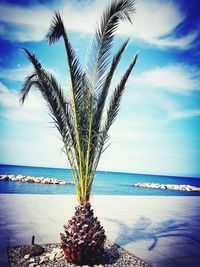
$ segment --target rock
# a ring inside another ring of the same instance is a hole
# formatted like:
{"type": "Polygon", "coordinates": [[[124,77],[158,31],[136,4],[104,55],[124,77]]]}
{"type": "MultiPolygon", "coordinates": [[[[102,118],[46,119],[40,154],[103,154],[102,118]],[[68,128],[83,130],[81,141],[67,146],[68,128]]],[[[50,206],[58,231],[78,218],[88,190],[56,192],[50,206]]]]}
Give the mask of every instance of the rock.
{"type": "Polygon", "coordinates": [[[61,185],[65,185],[67,183],[63,181],[62,183],[62,181],[58,183],[61,185]]]}
{"type": "Polygon", "coordinates": [[[51,253],[49,257],[49,260],[52,261],[55,259],[55,255],[57,255],[55,253],[51,253]]]}
{"type": "Polygon", "coordinates": [[[8,181],[9,179],[10,178],[6,175],[2,175],[0,179],[1,180],[3,180],[8,181]]]}
{"type": "Polygon", "coordinates": [[[195,192],[200,192],[200,187],[197,187],[189,185],[184,185],[168,184],[163,184],[147,183],[138,183],[131,185],[137,187],[151,188],[155,189],[170,190],[186,191],[195,192]]]}
{"type": "Polygon", "coordinates": [[[40,256],[39,264],[46,263],[44,262],[48,261],[48,257],[44,256],[40,256]]]}
{"type": "Polygon", "coordinates": [[[16,177],[17,179],[21,179],[25,177],[21,175],[17,175],[16,177]]]}
{"type": "Polygon", "coordinates": [[[60,248],[53,248],[52,252],[55,253],[61,253],[63,250],[60,248]]]}
{"type": "Polygon", "coordinates": [[[30,255],[28,254],[27,253],[24,257],[25,260],[29,259],[30,255]]]}
{"type": "Polygon", "coordinates": [[[42,246],[35,244],[33,245],[27,245],[23,247],[22,246],[21,253],[21,254],[25,256],[27,254],[31,255],[29,256],[31,257],[35,256],[39,256],[43,254],[44,252],[44,248],[42,246]]]}
{"type": "Polygon", "coordinates": [[[69,184],[74,184],[70,182],[67,183],[66,181],[60,180],[56,178],[52,178],[36,177],[29,176],[17,175],[0,175],[0,181],[9,181],[9,180],[17,182],[35,183],[48,184],[62,185],[69,184]]]}
{"type": "Polygon", "coordinates": [[[36,266],[35,263],[31,263],[30,265],[29,263],[29,267],[35,267],[36,266]]]}
{"type": "Polygon", "coordinates": [[[65,255],[61,252],[59,253],[57,253],[55,257],[57,259],[59,259],[65,255]]]}
{"type": "Polygon", "coordinates": [[[30,263],[34,263],[35,261],[34,257],[33,259],[32,257],[29,261],[30,263]]]}

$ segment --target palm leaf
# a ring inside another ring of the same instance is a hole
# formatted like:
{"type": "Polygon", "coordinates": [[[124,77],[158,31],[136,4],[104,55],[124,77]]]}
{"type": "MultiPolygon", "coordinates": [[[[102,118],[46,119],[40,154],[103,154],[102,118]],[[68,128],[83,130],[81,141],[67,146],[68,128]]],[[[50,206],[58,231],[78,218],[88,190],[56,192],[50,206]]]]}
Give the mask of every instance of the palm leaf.
{"type": "Polygon", "coordinates": [[[25,81],[21,90],[20,95],[20,102],[23,104],[29,92],[31,87],[34,86],[36,79],[35,81],[36,73],[32,73],[34,74],[28,75],[25,79],[25,81]]]}
{"type": "Polygon", "coordinates": [[[109,105],[107,112],[107,114],[104,125],[102,126],[101,133],[99,136],[99,148],[95,159],[92,168],[93,172],[92,179],[93,181],[94,176],[99,160],[105,144],[108,138],[107,134],[111,125],[112,125],[116,118],[118,113],[122,96],[124,92],[126,83],[131,72],[136,62],[138,57],[138,52],[134,57],[125,73],[124,74],[119,84],[114,91],[111,97],[109,105]]]}
{"type": "MultiPolygon", "coordinates": [[[[98,134],[93,127],[94,115],[95,99],[98,95],[101,90],[105,80],[105,76],[110,60],[110,50],[112,46],[114,38],[115,33],[119,24],[120,20],[127,20],[131,21],[130,15],[134,12],[134,0],[119,0],[111,3],[105,11],[101,19],[99,26],[96,31],[95,37],[92,48],[92,56],[90,56],[90,60],[88,66],[88,81],[92,95],[92,105],[90,113],[90,120],[88,134],[88,144],[86,164],[86,176],[90,175],[92,164],[93,159],[95,156],[94,154],[95,152],[93,139],[96,140],[96,137],[92,138],[98,134]]],[[[87,186],[87,182],[85,188],[85,190],[87,186]]]]}
{"type": "Polygon", "coordinates": [[[56,127],[60,133],[65,146],[66,152],[68,156],[68,159],[73,158],[74,162],[74,168],[76,171],[77,167],[78,158],[77,151],[77,145],[75,137],[73,120],[72,120],[68,105],[61,88],[58,84],[54,76],[43,69],[43,67],[34,54],[31,54],[28,50],[24,49],[26,53],[34,68],[35,73],[27,78],[23,87],[21,90],[21,96],[20,101],[23,103],[28,94],[31,87],[33,85],[39,89],[43,96],[46,101],[50,111],[50,114],[54,122],[56,127]]]}
{"type": "Polygon", "coordinates": [[[134,57],[125,73],[122,78],[119,84],[114,91],[109,104],[109,109],[108,107],[106,122],[104,126],[104,130],[102,131],[108,132],[109,129],[111,125],[112,125],[116,118],[119,110],[121,99],[125,89],[125,85],[132,70],[135,64],[138,57],[138,52],[134,57]]]}
{"type": "MultiPolygon", "coordinates": [[[[114,73],[119,63],[123,53],[127,46],[129,39],[127,39],[122,45],[114,57],[113,56],[112,64],[111,64],[109,72],[107,74],[105,81],[103,85],[102,91],[101,91],[97,101],[93,119],[93,133],[94,133],[92,137],[92,149],[95,150],[96,150],[96,145],[97,147],[99,141],[98,140],[101,136],[100,129],[102,118],[104,108],[106,100],[112,79],[114,73]]],[[[92,158],[91,161],[93,161],[95,156],[95,151],[93,152],[92,150],[91,155],[92,158]]]]}
{"type": "Polygon", "coordinates": [[[129,20],[131,23],[131,16],[135,11],[134,5],[135,1],[133,0],[118,0],[112,2],[104,12],[102,16],[101,21],[96,31],[95,38],[93,43],[91,52],[93,56],[90,56],[89,60],[88,69],[89,78],[90,82],[90,86],[93,91],[97,91],[101,89],[102,84],[104,81],[104,76],[109,65],[110,59],[110,50],[112,46],[114,38],[115,33],[119,24],[120,20],[129,20]]]}
{"type": "MultiPolygon", "coordinates": [[[[83,183],[83,171],[84,165],[83,167],[84,157],[82,151],[85,150],[83,146],[88,142],[82,140],[86,140],[85,133],[86,131],[80,130],[86,127],[85,122],[85,114],[89,114],[83,112],[82,108],[82,104],[85,98],[83,87],[83,82],[86,78],[81,68],[79,61],[76,56],[76,54],[69,40],[60,15],[57,11],[54,17],[51,24],[50,28],[46,36],[48,40],[50,45],[56,41],[60,39],[61,35],[63,37],[67,56],[67,61],[69,69],[70,82],[70,86],[72,97],[72,107],[74,120],[75,130],[79,156],[79,172],[81,176],[80,179],[83,183]],[[83,134],[83,136],[80,135],[83,134]]],[[[81,189],[83,192],[83,186],[82,184],[81,189]]],[[[87,108],[90,109],[90,107],[87,108]]]]}

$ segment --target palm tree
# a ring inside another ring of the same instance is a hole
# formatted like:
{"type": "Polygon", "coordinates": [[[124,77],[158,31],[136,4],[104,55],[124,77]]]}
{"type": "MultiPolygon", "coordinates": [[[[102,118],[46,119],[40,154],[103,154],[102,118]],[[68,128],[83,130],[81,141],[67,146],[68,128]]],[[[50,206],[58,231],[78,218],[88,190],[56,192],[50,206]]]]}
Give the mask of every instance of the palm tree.
{"type": "Polygon", "coordinates": [[[125,85],[130,74],[137,60],[137,53],[133,58],[117,87],[113,90],[107,105],[106,102],[113,75],[127,46],[129,40],[126,40],[121,46],[116,54],[112,58],[111,51],[115,33],[120,21],[127,20],[131,22],[131,15],[135,12],[134,0],[116,0],[111,3],[104,12],[96,31],[91,52],[86,70],[83,69],[69,40],[60,14],[56,11],[46,37],[50,46],[63,37],[66,52],[66,56],[69,72],[71,98],[67,99],[61,87],[52,74],[45,70],[35,55],[24,49],[27,56],[34,68],[33,72],[26,78],[21,93],[20,100],[23,104],[31,87],[37,88],[45,99],[54,123],[60,134],[64,145],[64,149],[71,167],[73,177],[79,204],[76,208],[75,214],[65,227],[65,234],[61,234],[61,245],[63,249],[67,260],[77,264],[84,264],[95,263],[102,253],[106,236],[103,228],[97,218],[93,214],[89,201],[93,182],[100,157],[107,145],[108,137],[108,131],[115,120],[118,113],[121,99],[125,89],[125,85]]]}

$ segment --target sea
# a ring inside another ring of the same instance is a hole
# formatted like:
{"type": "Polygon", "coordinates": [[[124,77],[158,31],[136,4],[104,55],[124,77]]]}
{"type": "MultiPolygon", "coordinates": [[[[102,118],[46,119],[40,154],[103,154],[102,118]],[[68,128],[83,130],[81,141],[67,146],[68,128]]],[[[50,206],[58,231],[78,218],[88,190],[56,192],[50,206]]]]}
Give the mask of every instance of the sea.
{"type": "MultiPolygon", "coordinates": [[[[169,190],[165,190],[134,187],[130,184],[139,183],[149,183],[172,184],[186,184],[200,187],[200,178],[178,177],[173,176],[153,175],[129,173],[102,171],[97,171],[93,184],[92,195],[112,195],[147,196],[200,196],[200,192],[190,192],[169,190]]],[[[23,183],[12,181],[0,181],[0,194],[54,194],[58,195],[69,194],[76,194],[74,184],[60,185],[55,185],[27,183],[23,183]]],[[[64,180],[68,182],[73,182],[71,171],[70,169],[40,167],[5,165],[0,164],[0,174],[26,175],[28,176],[43,177],[56,178],[64,180]]]]}

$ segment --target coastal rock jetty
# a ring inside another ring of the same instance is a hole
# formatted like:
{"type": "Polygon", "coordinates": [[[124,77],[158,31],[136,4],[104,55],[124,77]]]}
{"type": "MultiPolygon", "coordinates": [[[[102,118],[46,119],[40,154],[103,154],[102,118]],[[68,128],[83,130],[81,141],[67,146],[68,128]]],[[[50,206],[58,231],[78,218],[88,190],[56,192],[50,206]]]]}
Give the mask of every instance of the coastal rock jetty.
{"type": "Polygon", "coordinates": [[[186,191],[193,192],[200,192],[200,187],[190,186],[192,185],[183,185],[169,184],[165,184],[149,183],[138,183],[130,185],[136,187],[148,188],[155,189],[172,190],[186,191]]]}
{"type": "Polygon", "coordinates": [[[17,175],[0,175],[0,181],[13,181],[17,182],[32,183],[46,184],[63,185],[68,184],[72,184],[72,183],[61,180],[54,178],[36,177],[29,176],[17,175]]]}

